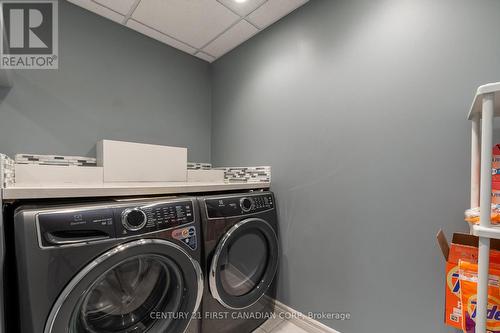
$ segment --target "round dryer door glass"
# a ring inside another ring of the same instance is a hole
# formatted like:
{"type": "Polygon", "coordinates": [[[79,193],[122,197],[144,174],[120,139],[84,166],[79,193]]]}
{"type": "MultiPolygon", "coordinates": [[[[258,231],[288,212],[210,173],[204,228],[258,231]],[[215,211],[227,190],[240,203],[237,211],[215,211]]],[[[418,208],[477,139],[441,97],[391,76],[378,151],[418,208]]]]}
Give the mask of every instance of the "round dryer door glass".
{"type": "Polygon", "coordinates": [[[272,226],[264,220],[256,218],[250,218],[235,224],[223,237],[215,250],[209,274],[209,285],[212,296],[227,308],[236,310],[248,307],[259,301],[269,289],[275,276],[278,267],[279,247],[277,236],[272,226]]]}
{"type": "Polygon", "coordinates": [[[248,293],[254,289],[256,285],[260,282],[261,278],[265,271],[267,265],[268,251],[267,239],[259,232],[257,231],[242,235],[238,238],[232,240],[220,258],[220,277],[223,288],[229,294],[233,296],[241,296],[248,293]]]}
{"type": "Polygon", "coordinates": [[[146,332],[154,325],[155,321],[150,314],[156,311],[175,313],[179,310],[182,300],[183,281],[182,274],[177,266],[165,257],[147,255],[149,256],[137,256],[120,263],[102,275],[88,290],[83,296],[72,317],[70,326],[73,328],[72,332],[98,333],[113,332],[146,332]]]}

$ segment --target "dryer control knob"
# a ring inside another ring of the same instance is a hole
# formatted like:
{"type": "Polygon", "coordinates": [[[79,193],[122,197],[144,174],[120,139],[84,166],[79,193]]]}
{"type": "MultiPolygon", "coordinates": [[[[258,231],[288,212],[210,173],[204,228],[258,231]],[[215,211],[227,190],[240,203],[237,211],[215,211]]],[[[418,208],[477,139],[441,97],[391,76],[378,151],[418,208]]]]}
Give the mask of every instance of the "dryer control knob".
{"type": "Polygon", "coordinates": [[[254,208],[255,204],[253,200],[253,199],[245,197],[240,199],[240,206],[242,210],[242,211],[246,213],[251,211],[254,208]]]}
{"type": "Polygon", "coordinates": [[[137,231],[141,229],[146,225],[147,221],[147,216],[145,212],[138,208],[130,208],[132,209],[127,209],[122,212],[122,224],[127,230],[132,231],[137,231]]]}

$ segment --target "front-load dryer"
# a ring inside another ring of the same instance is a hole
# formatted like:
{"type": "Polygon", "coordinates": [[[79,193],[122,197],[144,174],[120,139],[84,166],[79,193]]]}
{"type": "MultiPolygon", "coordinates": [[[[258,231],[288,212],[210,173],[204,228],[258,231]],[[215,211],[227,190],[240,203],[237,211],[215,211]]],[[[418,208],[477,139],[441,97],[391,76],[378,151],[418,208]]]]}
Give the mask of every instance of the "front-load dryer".
{"type": "Polygon", "coordinates": [[[199,213],[196,200],[189,198],[147,200],[51,206],[39,205],[22,206],[17,208],[14,215],[14,228],[18,284],[20,333],[104,333],[108,332],[135,333],[166,333],[199,332],[199,315],[193,316],[200,304],[203,290],[203,279],[200,264],[201,255],[199,213]]]}
{"type": "Polygon", "coordinates": [[[247,193],[203,197],[199,198],[202,224],[204,252],[205,286],[202,304],[202,333],[250,333],[274,315],[274,302],[276,295],[276,279],[279,257],[278,225],[275,200],[273,192],[251,192],[247,193]]]}

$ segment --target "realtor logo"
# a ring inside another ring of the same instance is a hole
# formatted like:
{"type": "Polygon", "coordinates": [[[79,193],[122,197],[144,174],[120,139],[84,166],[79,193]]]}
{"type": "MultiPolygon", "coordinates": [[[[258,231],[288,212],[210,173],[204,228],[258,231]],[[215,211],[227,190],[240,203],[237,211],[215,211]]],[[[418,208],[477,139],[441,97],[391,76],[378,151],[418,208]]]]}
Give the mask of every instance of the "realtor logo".
{"type": "Polygon", "coordinates": [[[24,0],[1,0],[1,13],[0,17],[1,21],[2,31],[0,38],[0,68],[27,69],[58,69],[58,13],[57,0],[32,1],[24,0]]]}

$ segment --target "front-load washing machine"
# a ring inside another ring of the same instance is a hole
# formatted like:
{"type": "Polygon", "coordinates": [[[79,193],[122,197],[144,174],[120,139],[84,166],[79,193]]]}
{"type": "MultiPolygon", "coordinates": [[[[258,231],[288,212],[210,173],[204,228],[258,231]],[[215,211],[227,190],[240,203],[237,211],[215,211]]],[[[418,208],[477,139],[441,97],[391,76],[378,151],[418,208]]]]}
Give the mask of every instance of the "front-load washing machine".
{"type": "Polygon", "coordinates": [[[204,252],[205,286],[202,304],[202,333],[250,333],[273,315],[276,292],[276,278],[279,256],[278,223],[274,196],[272,192],[252,192],[248,193],[203,197],[199,198],[202,223],[204,252]]]}
{"type": "Polygon", "coordinates": [[[199,262],[201,253],[199,214],[196,200],[189,198],[170,199],[144,199],[130,201],[50,206],[38,205],[22,206],[17,208],[14,215],[14,228],[18,284],[20,333],[82,333],[131,332],[166,333],[199,332],[199,315],[193,316],[200,304],[203,290],[203,277],[199,262]]]}

